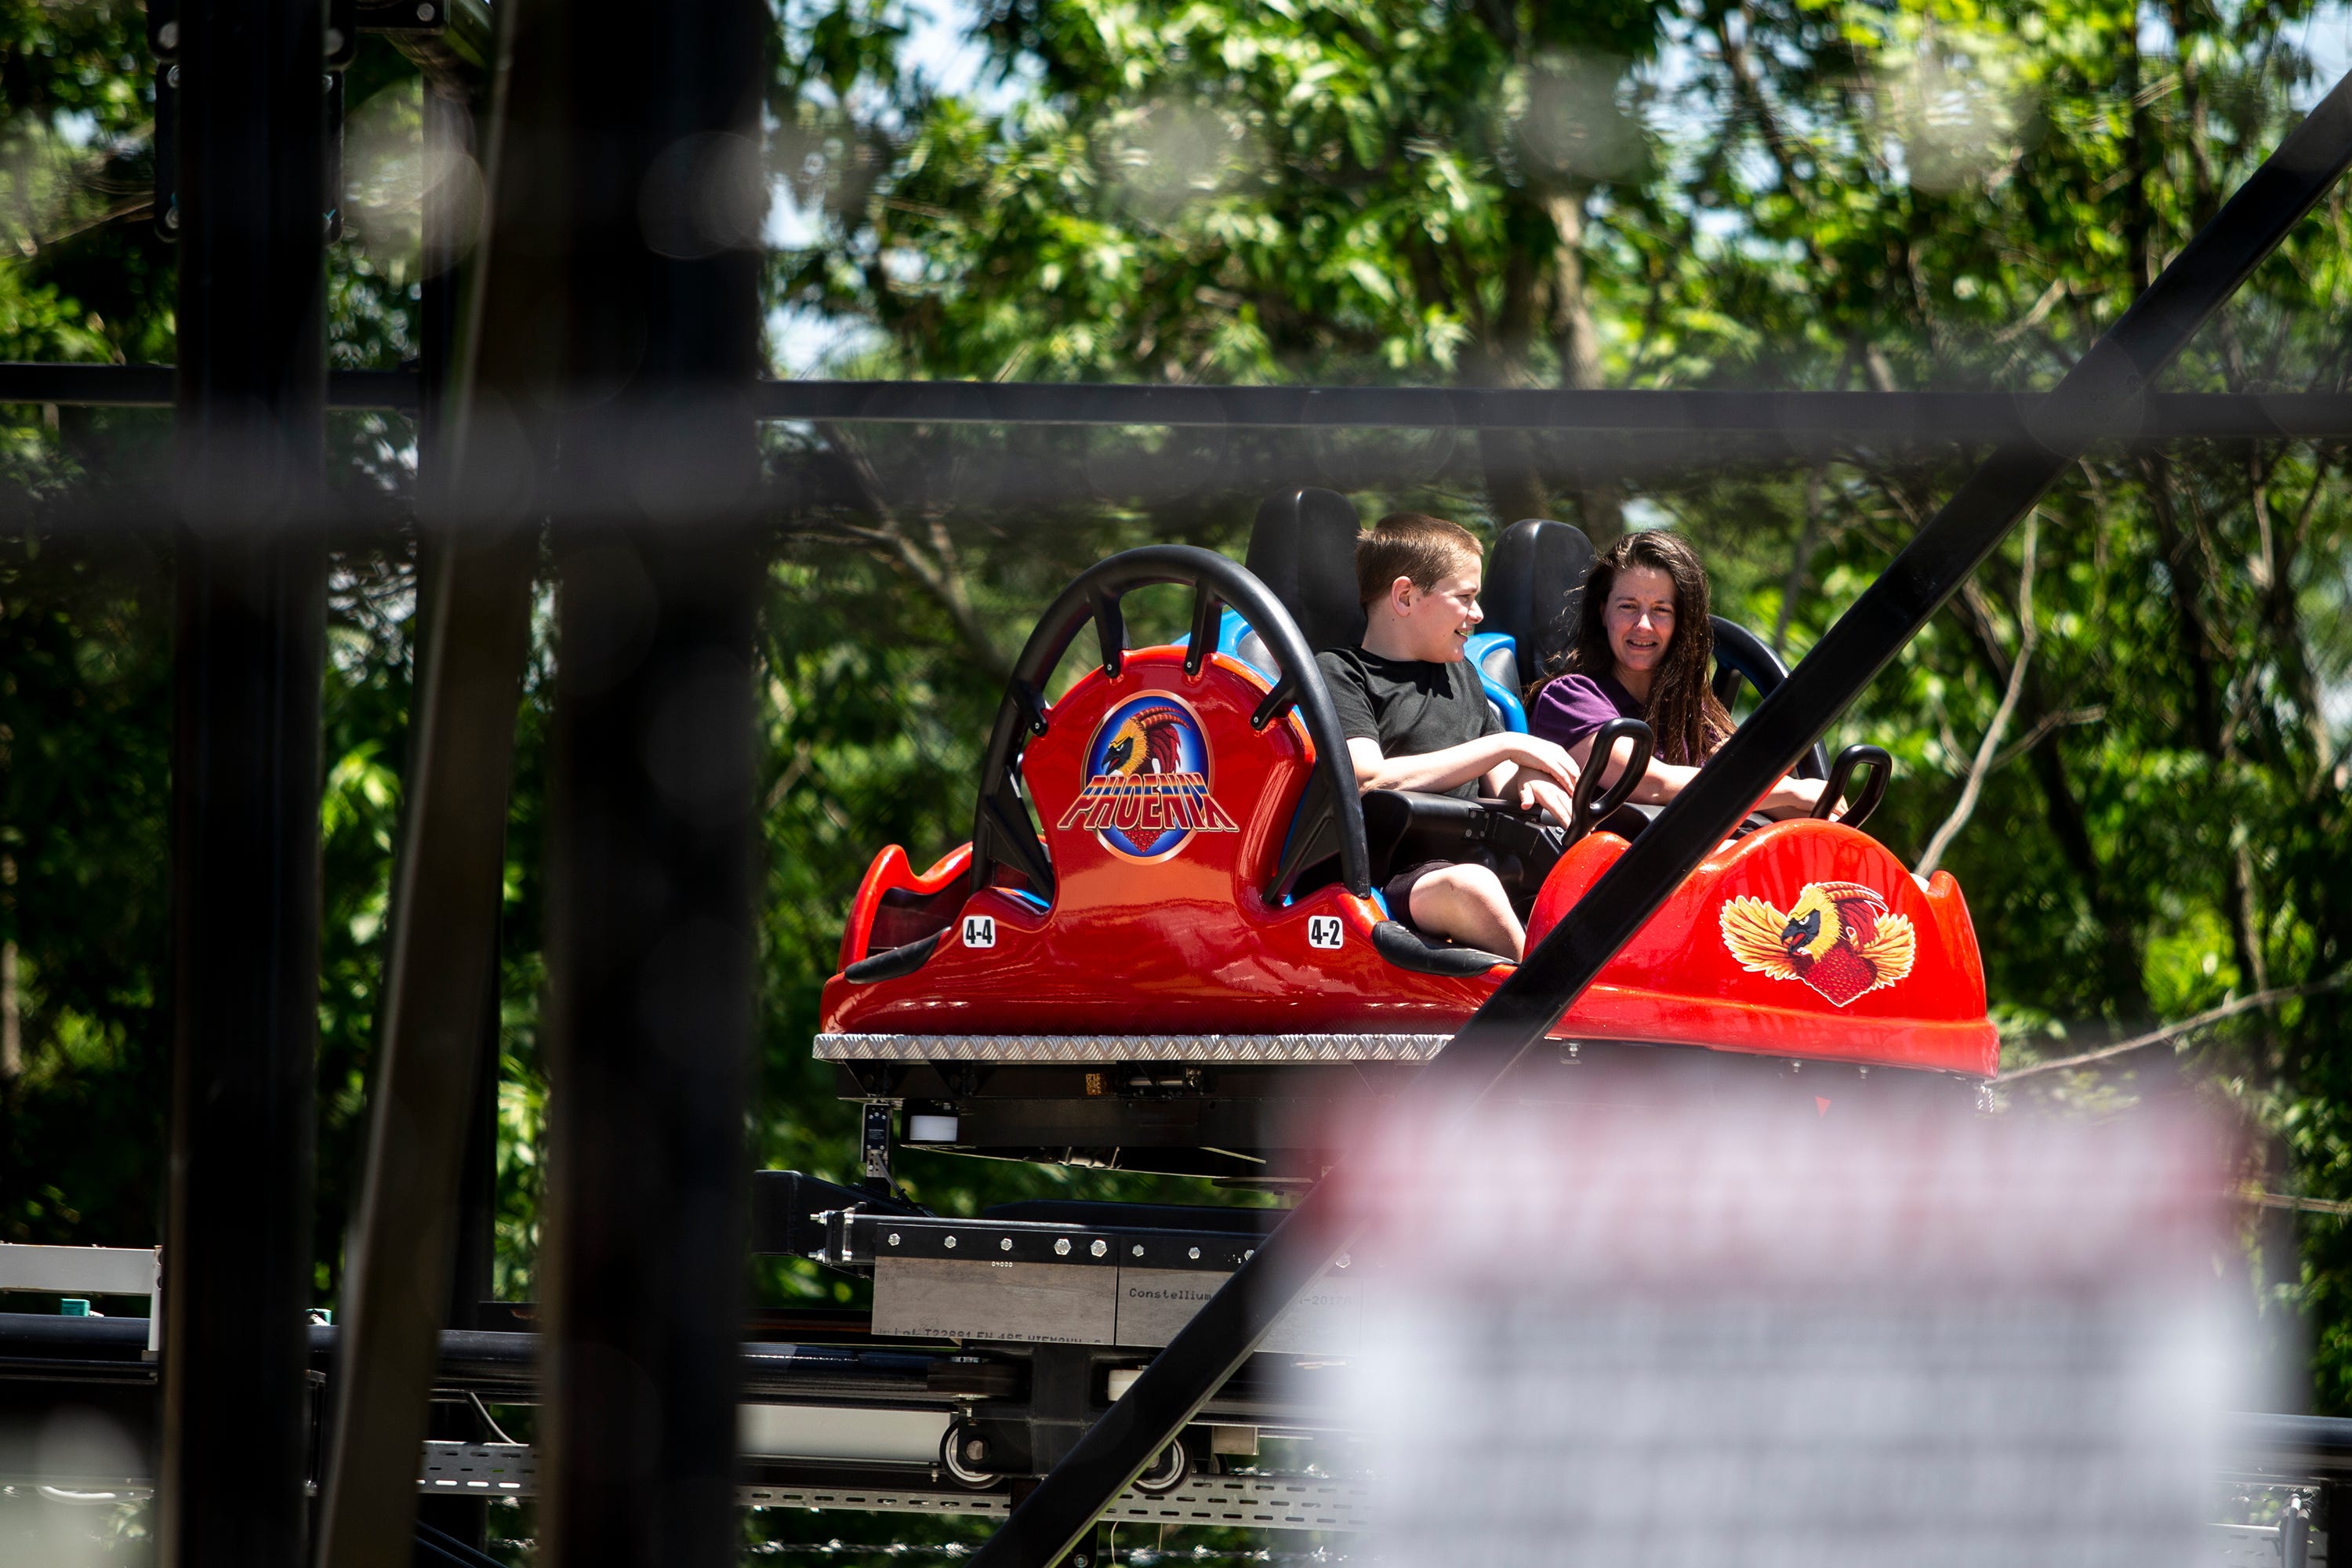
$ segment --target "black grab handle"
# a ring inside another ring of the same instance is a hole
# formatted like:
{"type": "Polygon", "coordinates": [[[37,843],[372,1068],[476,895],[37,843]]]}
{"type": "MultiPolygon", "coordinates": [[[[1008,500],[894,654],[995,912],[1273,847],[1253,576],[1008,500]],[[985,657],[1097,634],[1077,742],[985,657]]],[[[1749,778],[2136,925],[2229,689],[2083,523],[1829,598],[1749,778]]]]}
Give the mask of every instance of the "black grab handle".
{"type": "Polygon", "coordinates": [[[1568,826],[1566,843],[1580,841],[1596,823],[1604,820],[1625,804],[1643,778],[1655,744],[1650,728],[1640,720],[1621,718],[1611,721],[1595,733],[1572,797],[1572,816],[1568,826]],[[1616,742],[1629,738],[1634,742],[1633,755],[1617,780],[1603,795],[1600,784],[1616,742]]]}
{"type": "Polygon", "coordinates": [[[1891,757],[1886,751],[1874,744],[1854,744],[1843,749],[1832,763],[1822,793],[1811,814],[1815,819],[1828,819],[1843,795],[1856,769],[1866,767],[1870,772],[1856,800],[1841,820],[1846,825],[1858,827],[1879,805],[1886,791],[1892,770],[1891,757]]]}
{"type": "Polygon", "coordinates": [[[999,864],[1018,872],[1039,896],[1052,896],[1054,869],[1034,827],[1019,779],[1020,758],[1030,739],[1046,732],[1052,716],[1043,689],[1063,654],[1089,620],[1095,627],[1101,668],[1111,676],[1120,673],[1127,647],[1120,599],[1137,588],[1161,584],[1189,584],[1195,595],[1185,670],[1196,675],[1211,651],[1221,606],[1233,607],[1266,642],[1280,672],[1251,722],[1261,730],[1296,705],[1317,753],[1269,896],[1277,900],[1288,894],[1302,870],[1336,853],[1348,891],[1370,896],[1369,865],[1360,804],[1346,739],[1316,657],[1283,604],[1249,571],[1215,552],[1188,545],[1141,546],[1108,558],[1083,572],[1045,612],[1018,657],[984,754],[969,878],[973,890],[988,886],[999,864]]]}

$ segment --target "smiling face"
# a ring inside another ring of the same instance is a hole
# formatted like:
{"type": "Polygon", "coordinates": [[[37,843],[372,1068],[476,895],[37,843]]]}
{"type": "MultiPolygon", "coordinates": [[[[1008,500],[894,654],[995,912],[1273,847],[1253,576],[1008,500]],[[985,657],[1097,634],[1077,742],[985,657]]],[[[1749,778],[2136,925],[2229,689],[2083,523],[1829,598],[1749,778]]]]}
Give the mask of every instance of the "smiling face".
{"type": "Polygon", "coordinates": [[[1673,579],[1664,569],[1631,565],[1616,573],[1604,610],[1604,622],[1619,682],[1636,697],[1645,700],[1654,678],[1665,660],[1675,629],[1677,599],[1673,579]]]}
{"type": "Polygon", "coordinates": [[[1483,584],[1481,563],[1469,558],[1426,590],[1416,588],[1408,578],[1399,577],[1391,585],[1387,605],[1395,617],[1398,656],[1434,662],[1451,662],[1465,658],[1465,644],[1484,618],[1478,598],[1483,584]]]}

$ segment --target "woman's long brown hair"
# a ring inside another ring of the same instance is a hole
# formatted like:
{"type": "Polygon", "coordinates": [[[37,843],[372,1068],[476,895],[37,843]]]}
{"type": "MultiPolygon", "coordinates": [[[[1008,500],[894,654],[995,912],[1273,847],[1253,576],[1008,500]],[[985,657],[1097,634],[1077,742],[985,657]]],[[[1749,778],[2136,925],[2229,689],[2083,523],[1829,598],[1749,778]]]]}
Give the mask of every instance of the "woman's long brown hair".
{"type": "Polygon", "coordinates": [[[1644,719],[1654,735],[1657,759],[1679,765],[1695,765],[1705,761],[1731,734],[1733,720],[1711,689],[1713,643],[1708,581],[1702,561],[1688,542],[1669,531],[1627,532],[1596,560],[1585,584],[1575,639],[1559,660],[1557,672],[1614,675],[1615,658],[1607,632],[1605,614],[1618,573],[1630,568],[1653,568],[1664,572],[1675,584],[1675,627],[1664,659],[1654,678],[1644,719]]]}

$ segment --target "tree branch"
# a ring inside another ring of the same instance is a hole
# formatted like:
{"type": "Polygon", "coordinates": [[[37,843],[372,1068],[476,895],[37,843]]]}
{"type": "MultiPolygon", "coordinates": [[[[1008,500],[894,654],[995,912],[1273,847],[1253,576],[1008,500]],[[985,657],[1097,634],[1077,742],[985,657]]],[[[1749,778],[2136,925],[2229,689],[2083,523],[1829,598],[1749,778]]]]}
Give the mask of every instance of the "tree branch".
{"type": "Polygon", "coordinates": [[[1930,878],[1947,849],[1972,816],[1985,780],[1994,766],[2001,740],[2020,701],[2038,634],[2033,614],[2032,587],[2035,571],[2040,512],[2038,507],[2028,514],[2021,535],[2022,552],[2017,605],[2020,641],[2017,653],[2011,664],[2006,688],[1970,765],[1959,799],[1950,815],[1936,831],[1914,869],[1920,879],[1930,878]]]}
{"type": "Polygon", "coordinates": [[[2103,703],[2090,706],[2044,713],[2028,731],[2017,741],[2003,748],[1994,758],[1990,771],[1997,771],[2032,749],[2050,734],[2062,728],[2096,722],[2105,718],[2107,710],[2103,703]]]}
{"type": "Polygon", "coordinates": [[[2339,1216],[2352,1215],[2352,1203],[2288,1194],[2275,1194],[2259,1190],[2242,1194],[2242,1201],[2262,1208],[2313,1213],[2339,1216]]]}
{"type": "Polygon", "coordinates": [[[874,520],[870,529],[839,525],[840,531],[906,572],[947,614],[961,640],[986,673],[1000,682],[1010,679],[1012,663],[996,643],[971,604],[965,579],[940,520],[934,519],[929,531],[931,552],[928,554],[900,525],[861,446],[836,426],[820,424],[817,430],[842,463],[856,495],[856,506],[874,520]]]}
{"type": "MultiPolygon", "coordinates": [[[[2144,921],[2126,896],[2118,896],[2113,889],[2089,831],[2086,816],[2067,774],[2061,748],[2053,745],[2032,748],[2030,752],[2043,799],[2049,828],[2083,891],[2094,924],[2101,933],[2100,954],[2104,987],[2126,1016],[2146,1016],[2147,1009],[2139,933],[2144,921]]],[[[1951,613],[1968,633],[1995,680],[2007,684],[2011,663],[1996,635],[1990,606],[1972,577],[1950,604],[1951,613]]],[[[2050,711],[2036,674],[2030,672],[2023,688],[2022,707],[2035,715],[2050,711]]]]}
{"type": "Polygon", "coordinates": [[[2306,996],[2338,988],[2352,975],[2352,972],[2340,972],[2325,979],[2300,985],[2265,990],[2217,1005],[2189,1018],[2110,1046],[2074,1056],[2029,1065],[1995,1075],[1994,1083],[2005,1083],[2048,1072],[2093,1064],[2148,1047],[2168,1042],[2229,1017],[2291,999],[2306,996]]]}

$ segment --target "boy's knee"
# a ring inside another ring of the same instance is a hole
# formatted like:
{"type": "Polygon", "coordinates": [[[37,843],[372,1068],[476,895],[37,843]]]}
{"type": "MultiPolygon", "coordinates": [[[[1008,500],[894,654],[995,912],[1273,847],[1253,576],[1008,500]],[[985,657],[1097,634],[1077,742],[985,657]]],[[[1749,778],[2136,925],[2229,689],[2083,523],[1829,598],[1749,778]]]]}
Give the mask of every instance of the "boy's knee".
{"type": "Polygon", "coordinates": [[[1490,868],[1476,863],[1460,863],[1432,871],[1423,878],[1419,885],[1450,897],[1467,900],[1489,907],[1508,908],[1508,898],[1497,876],[1490,868]]]}
{"type": "Polygon", "coordinates": [[[1419,879],[1412,889],[1411,914],[1415,924],[1427,932],[1467,943],[1516,959],[1521,954],[1524,933],[1498,877],[1487,867],[1471,862],[1434,868],[1419,879]]]}

